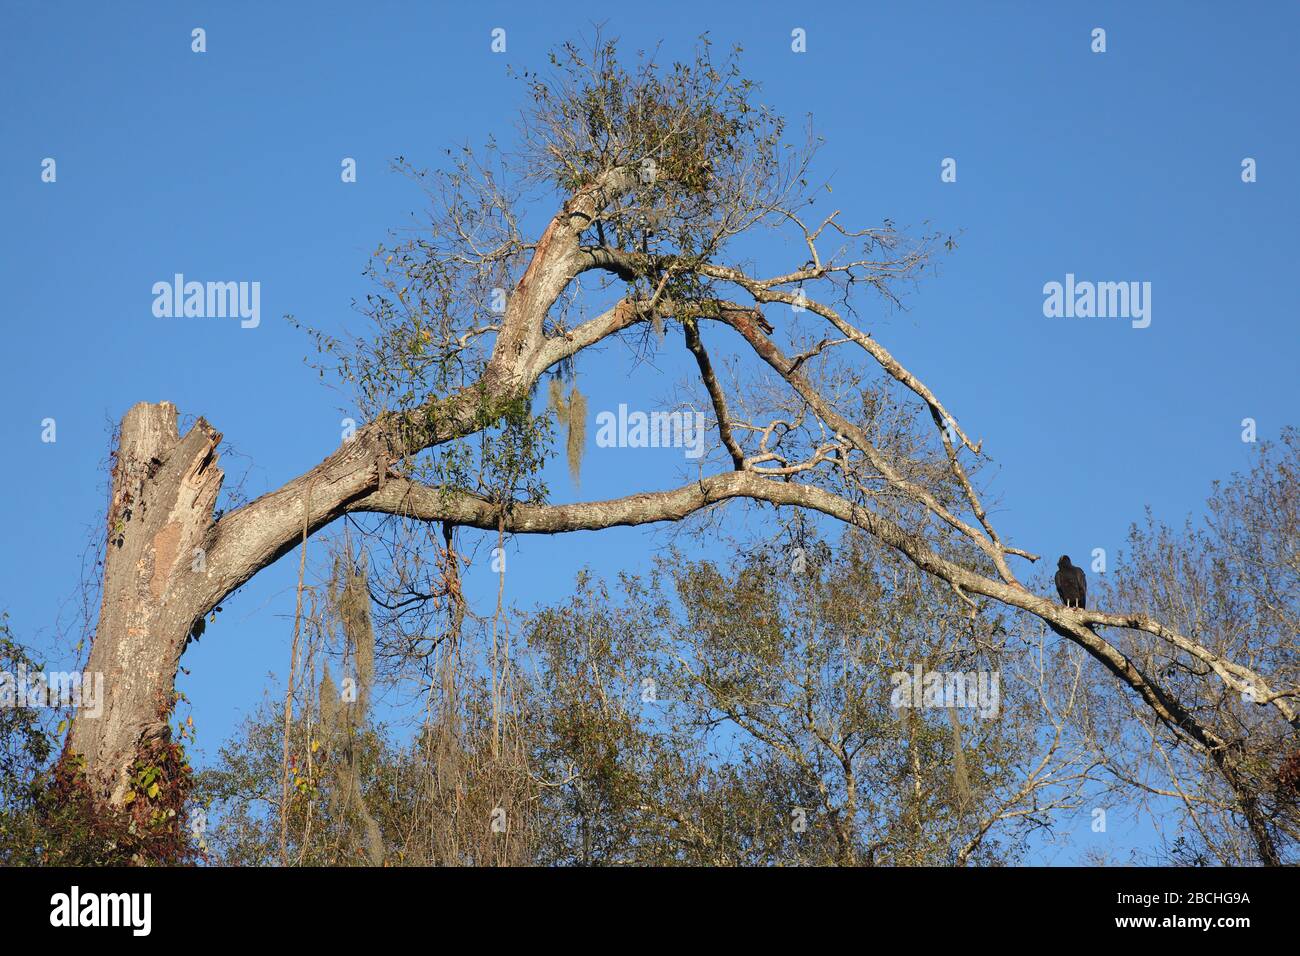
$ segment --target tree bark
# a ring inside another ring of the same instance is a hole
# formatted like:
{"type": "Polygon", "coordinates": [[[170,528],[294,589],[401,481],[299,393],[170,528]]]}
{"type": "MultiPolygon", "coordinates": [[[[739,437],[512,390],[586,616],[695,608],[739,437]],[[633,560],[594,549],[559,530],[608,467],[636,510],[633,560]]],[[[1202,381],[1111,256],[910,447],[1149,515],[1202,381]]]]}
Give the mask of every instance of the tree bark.
{"type": "Polygon", "coordinates": [[[103,676],[105,692],[100,715],[96,718],[83,711],[74,722],[67,747],[74,759],[79,757],[94,795],[117,805],[125,797],[131,766],[152,740],[166,739],[179,659],[195,620],[205,611],[199,605],[205,562],[203,546],[213,522],[213,510],[223,479],[215,451],[221,436],[201,418],[182,439],[178,434],[176,406],[165,403],[133,405],[122,421],[112,478],[101,610],[87,669],[103,676]]]}

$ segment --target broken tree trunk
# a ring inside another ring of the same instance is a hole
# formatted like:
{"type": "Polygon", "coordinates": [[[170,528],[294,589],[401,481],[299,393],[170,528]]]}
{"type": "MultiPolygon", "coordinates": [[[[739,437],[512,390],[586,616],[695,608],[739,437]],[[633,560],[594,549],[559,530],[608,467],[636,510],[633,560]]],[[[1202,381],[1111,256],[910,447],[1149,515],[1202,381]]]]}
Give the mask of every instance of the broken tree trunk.
{"type": "Polygon", "coordinates": [[[79,757],[92,791],[100,798],[119,805],[127,793],[129,774],[138,754],[146,752],[150,743],[167,738],[179,660],[194,622],[203,612],[203,578],[206,572],[205,540],[213,524],[213,511],[224,476],[217,466],[216,448],[222,436],[200,418],[183,438],[178,435],[176,406],[165,403],[134,405],[123,418],[112,477],[101,609],[87,670],[103,675],[104,698],[98,719],[82,711],[74,721],[67,748],[74,759],[79,757]]]}

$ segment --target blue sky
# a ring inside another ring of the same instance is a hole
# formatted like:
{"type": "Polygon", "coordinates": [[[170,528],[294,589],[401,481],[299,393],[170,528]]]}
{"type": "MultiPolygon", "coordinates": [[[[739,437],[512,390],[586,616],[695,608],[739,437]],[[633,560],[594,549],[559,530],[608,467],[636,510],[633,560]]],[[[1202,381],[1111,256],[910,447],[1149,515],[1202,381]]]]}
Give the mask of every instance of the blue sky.
{"type": "MultiPolygon", "coordinates": [[[[349,304],[371,289],[360,272],[388,230],[419,224],[423,195],[388,166],[395,155],[435,166],[445,147],[509,137],[522,95],[506,68],[541,68],[552,45],[591,31],[594,16],[627,45],[686,55],[705,29],[720,48],[742,44],[747,74],[763,83],[763,99],[794,119],[810,111],[826,144],[817,162],[848,222],[937,228],[960,244],[906,300],[907,311],[864,312],[877,337],[933,387],[995,460],[1000,529],[1012,543],[1049,556],[1117,550],[1146,505],[1171,523],[1199,510],[1213,480],[1248,467],[1253,447],[1241,441],[1241,419],[1256,418],[1261,439],[1298,420],[1293,270],[1300,208],[1294,38],[1300,29],[1300,5],[1183,3],[651,4],[620,6],[395,3],[62,5],[10,2],[0,17],[0,261],[7,301],[0,482],[8,547],[0,550],[1,602],[17,635],[59,656],[56,623],[75,595],[83,549],[102,529],[109,428],[133,402],[171,400],[185,416],[205,415],[244,458],[225,460],[228,485],[249,468],[245,492],[254,497],[307,469],[336,446],[348,402],[304,363],[313,346],[281,316],[333,331],[361,327],[349,304]],[[154,318],[151,285],[174,275],[262,282],[262,324],[154,318]],[[1152,324],[1044,318],[1042,285],[1066,277],[1152,283],[1152,324]],[[357,158],[358,183],[340,183],[341,158],[357,158]],[[192,28],[207,29],[207,53],[190,52],[192,28]],[[507,53],[490,52],[490,31],[507,30],[507,53]],[[957,182],[940,182],[943,158],[957,159],[957,182]],[[1092,28],[1106,28],[1107,52],[1090,51],[1092,28]],[[1242,183],[1242,158],[1257,160],[1258,182],[1242,183]],[[791,52],[790,31],[807,30],[807,53],[791,52]],[[43,158],[57,160],[57,183],[41,182],[43,158]],[[57,419],[57,442],[41,442],[41,421],[57,419]]],[[[245,588],[182,663],[193,672],[183,683],[209,755],[259,699],[287,658],[296,562],[286,559],[245,588]]],[[[564,593],[581,566],[607,574],[646,563],[655,533],[627,530],[517,543],[507,596],[525,606],[564,593]]],[[[581,498],[677,484],[681,452],[595,449],[591,423],[581,498]]],[[[578,368],[593,411],[662,396],[667,383],[613,345],[578,368]]],[[[548,471],[555,501],[576,497],[559,460],[548,471]]],[[[496,588],[486,566],[472,585],[484,597],[496,588]]]]}

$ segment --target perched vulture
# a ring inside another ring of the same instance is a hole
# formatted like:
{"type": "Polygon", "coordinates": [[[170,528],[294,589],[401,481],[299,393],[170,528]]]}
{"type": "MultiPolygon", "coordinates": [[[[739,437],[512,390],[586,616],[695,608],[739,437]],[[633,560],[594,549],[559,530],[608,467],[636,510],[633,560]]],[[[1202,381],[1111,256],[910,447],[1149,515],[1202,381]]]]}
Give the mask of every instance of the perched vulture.
{"type": "Polygon", "coordinates": [[[1080,567],[1072,565],[1069,556],[1062,556],[1058,563],[1058,570],[1055,575],[1055,581],[1058,593],[1065,606],[1070,607],[1085,608],[1087,587],[1085,573],[1080,567]]]}

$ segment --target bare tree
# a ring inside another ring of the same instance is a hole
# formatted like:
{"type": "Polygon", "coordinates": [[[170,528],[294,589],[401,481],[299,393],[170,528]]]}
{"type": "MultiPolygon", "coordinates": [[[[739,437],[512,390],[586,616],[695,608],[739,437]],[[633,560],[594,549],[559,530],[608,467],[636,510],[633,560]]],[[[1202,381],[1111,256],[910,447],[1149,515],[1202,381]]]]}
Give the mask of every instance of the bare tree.
{"type": "Polygon", "coordinates": [[[1024,586],[1012,565],[1038,556],[1005,542],[992,523],[974,479],[985,453],[940,398],[866,329],[857,312],[866,291],[892,298],[928,267],[935,237],[908,238],[889,221],[871,229],[846,227],[839,211],[813,212],[823,193],[807,179],[816,141],[810,133],[792,144],[783,121],[763,107],[731,56],[718,65],[704,40],[693,62],[661,68],[651,56],[622,67],[612,44],[598,38],[589,51],[566,45],[554,55],[549,75],[525,75],[529,96],[515,154],[490,146],[484,160],[465,150],[446,172],[426,178],[435,214],[429,232],[381,253],[376,275],[384,289],[365,306],[380,332],[370,346],[338,357],[371,417],[350,440],[283,486],[217,519],[213,511],[223,479],[216,452],[221,435],[202,418],[182,437],[172,404],[137,404],[125,414],[113,472],[101,612],[88,667],[104,673],[108,693],[102,720],[76,719],[69,742],[96,794],[115,803],[124,799],[127,772],[144,744],[166,732],[165,713],[188,634],[214,606],[313,532],[350,513],[369,512],[509,533],[552,533],[679,520],[734,498],[817,511],[867,532],[971,601],[981,596],[1035,615],[1101,663],[1170,734],[1208,756],[1232,789],[1239,785],[1224,740],[1133,648],[1175,648],[1199,668],[1198,679],[1253,698],[1296,728],[1296,687],[1276,686],[1248,654],[1229,656],[1145,613],[1066,608],[1024,586]],[[671,325],[677,327],[699,370],[702,406],[711,410],[721,466],[675,489],[572,504],[546,504],[535,478],[545,434],[531,414],[533,392],[544,375],[567,374],[586,351],[618,335],[652,348],[671,325]],[[769,268],[731,259],[738,236],[770,228],[794,236],[800,265],[769,268]],[[709,350],[724,343],[754,362],[754,380],[743,394],[727,390],[709,350]],[[534,239],[527,236],[526,212],[539,200],[555,210],[534,239]],[[464,454],[469,436],[477,438],[477,473],[464,454]]]}

